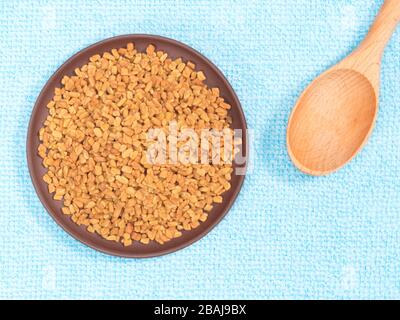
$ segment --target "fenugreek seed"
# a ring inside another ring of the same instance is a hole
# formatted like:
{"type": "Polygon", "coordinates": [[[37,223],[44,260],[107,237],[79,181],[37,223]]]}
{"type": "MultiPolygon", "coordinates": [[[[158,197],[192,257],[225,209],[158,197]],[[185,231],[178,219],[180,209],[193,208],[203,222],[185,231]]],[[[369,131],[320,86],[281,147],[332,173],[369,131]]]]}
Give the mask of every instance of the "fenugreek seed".
{"type": "Polygon", "coordinates": [[[136,192],[134,188],[130,187],[129,186],[126,190],[126,191],[129,195],[134,196],[136,192]]]}
{"type": "Polygon", "coordinates": [[[121,169],[122,172],[127,173],[132,173],[133,170],[132,167],[128,166],[123,166],[121,169]]]}
{"type": "Polygon", "coordinates": [[[116,168],[111,168],[110,171],[113,175],[120,175],[121,172],[120,169],[116,168]]]}
{"type": "MultiPolygon", "coordinates": [[[[109,60],[114,61],[115,59],[114,55],[111,54],[113,53],[105,52],[103,55],[103,57],[107,60],[109,60]]],[[[103,60],[102,63],[102,67],[107,67],[108,65],[107,61],[103,60]]]]}
{"type": "Polygon", "coordinates": [[[123,242],[124,246],[128,246],[132,245],[132,240],[130,239],[124,239],[123,242]]]}
{"type": "Polygon", "coordinates": [[[56,189],[56,195],[64,196],[63,195],[65,194],[66,190],[63,188],[58,188],[60,189],[56,189]]]}
{"type": "Polygon", "coordinates": [[[97,55],[93,55],[92,58],[91,56],[89,60],[92,62],[96,62],[96,61],[100,60],[101,56],[99,54],[95,54],[97,55]]]}
{"type": "Polygon", "coordinates": [[[97,204],[93,201],[91,201],[87,203],[85,207],[85,208],[90,209],[95,207],[96,205],[97,204]]]}
{"type": "Polygon", "coordinates": [[[224,175],[228,173],[232,172],[232,168],[228,167],[224,168],[223,168],[219,170],[219,174],[224,175]]]}
{"type": "Polygon", "coordinates": [[[49,175],[45,174],[43,177],[43,180],[48,184],[50,184],[52,181],[51,177],[49,175]]]}
{"type": "Polygon", "coordinates": [[[223,182],[223,186],[225,190],[229,190],[231,188],[231,184],[229,182],[225,181],[223,182]]]}
{"type": "MultiPolygon", "coordinates": [[[[115,235],[111,235],[109,236],[105,236],[106,239],[112,241],[117,241],[117,237],[115,235]]],[[[105,232],[101,232],[104,234],[107,234],[108,233],[107,229],[105,232]]]]}
{"type": "Polygon", "coordinates": [[[95,168],[95,174],[98,176],[102,174],[102,167],[100,165],[96,165],[95,168]]]}
{"type": "Polygon", "coordinates": [[[153,45],[149,45],[146,49],[146,53],[149,55],[153,54],[155,50],[155,47],[153,45]]]}
{"type": "Polygon", "coordinates": [[[193,228],[197,228],[200,224],[197,220],[195,221],[190,223],[191,227],[193,228]]]}
{"type": "Polygon", "coordinates": [[[53,137],[57,139],[61,139],[62,137],[62,133],[58,131],[53,131],[52,136],[53,134],[53,137]]]}
{"type": "Polygon", "coordinates": [[[63,214],[68,215],[72,214],[71,213],[68,207],[63,207],[62,210],[63,214]]]}
{"type": "Polygon", "coordinates": [[[101,129],[99,128],[95,128],[94,131],[94,135],[95,133],[96,137],[101,137],[103,133],[101,129]]]}
{"type": "Polygon", "coordinates": [[[140,241],[141,237],[141,234],[140,234],[136,232],[132,232],[131,235],[131,239],[136,241],[140,241]]]}
{"type": "Polygon", "coordinates": [[[129,181],[126,177],[117,175],[116,177],[115,177],[117,181],[123,184],[128,184],[129,182],[129,181]]]}
{"type": "Polygon", "coordinates": [[[134,49],[134,44],[132,43],[128,43],[127,46],[127,50],[129,51],[133,51],[134,49]]]}
{"type": "Polygon", "coordinates": [[[133,231],[133,225],[130,223],[129,222],[126,226],[125,230],[126,234],[127,232],[130,236],[133,231]]]}
{"type": "Polygon", "coordinates": [[[63,196],[58,194],[55,194],[53,197],[54,200],[59,200],[57,201],[62,200],[63,196]]]}
{"type": "Polygon", "coordinates": [[[190,68],[186,67],[185,68],[182,73],[183,76],[187,78],[189,78],[191,74],[192,70],[190,68]]]}
{"type": "Polygon", "coordinates": [[[135,151],[134,151],[130,153],[130,157],[131,159],[135,159],[139,153],[136,149],[135,151]]]}
{"type": "Polygon", "coordinates": [[[133,152],[134,151],[130,148],[122,152],[122,158],[128,158],[133,152]]]}
{"type": "Polygon", "coordinates": [[[197,72],[197,78],[201,81],[205,80],[206,78],[203,72],[202,71],[198,71],[200,72],[197,72]]]}
{"type": "Polygon", "coordinates": [[[124,106],[122,105],[126,102],[126,98],[122,98],[117,104],[118,107],[124,106]]]}
{"type": "Polygon", "coordinates": [[[163,62],[167,59],[168,56],[167,53],[165,53],[160,57],[160,61],[163,62]]]}

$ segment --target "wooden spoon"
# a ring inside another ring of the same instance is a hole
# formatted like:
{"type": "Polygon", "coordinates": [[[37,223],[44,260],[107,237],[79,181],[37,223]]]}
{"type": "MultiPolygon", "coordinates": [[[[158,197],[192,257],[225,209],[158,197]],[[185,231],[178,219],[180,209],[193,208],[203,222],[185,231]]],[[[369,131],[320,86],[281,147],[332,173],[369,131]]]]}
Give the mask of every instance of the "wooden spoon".
{"type": "Polygon", "coordinates": [[[356,50],[341,62],[323,73],[311,83],[298,100],[292,112],[288,123],[287,134],[287,144],[288,152],[295,166],[305,173],[318,176],[328,174],[342,167],[352,159],[363,147],[372,131],[378,110],[380,79],[380,67],[382,55],[385,47],[400,20],[400,0],[386,0],[366,38],[356,50]]]}

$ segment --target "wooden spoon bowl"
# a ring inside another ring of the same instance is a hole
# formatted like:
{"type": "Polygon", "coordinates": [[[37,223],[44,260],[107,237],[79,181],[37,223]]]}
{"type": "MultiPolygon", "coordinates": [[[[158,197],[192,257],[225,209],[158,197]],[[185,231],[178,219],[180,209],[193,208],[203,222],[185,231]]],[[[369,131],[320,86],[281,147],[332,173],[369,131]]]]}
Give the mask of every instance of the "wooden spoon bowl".
{"type": "Polygon", "coordinates": [[[327,73],[317,79],[301,97],[291,119],[291,124],[288,129],[288,143],[290,155],[297,167],[314,175],[318,175],[330,172],[340,167],[351,159],[366,142],[376,117],[378,106],[374,88],[366,77],[356,71],[347,69],[338,69],[327,73]]]}

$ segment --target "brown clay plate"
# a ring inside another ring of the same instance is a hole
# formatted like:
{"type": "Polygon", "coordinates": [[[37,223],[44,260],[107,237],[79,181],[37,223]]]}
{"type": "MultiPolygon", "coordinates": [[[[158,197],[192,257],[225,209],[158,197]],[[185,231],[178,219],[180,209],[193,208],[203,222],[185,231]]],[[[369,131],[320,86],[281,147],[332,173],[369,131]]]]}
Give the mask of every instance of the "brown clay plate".
{"type": "MultiPolygon", "coordinates": [[[[47,185],[42,178],[46,171],[37,152],[39,141],[38,133],[48,114],[47,104],[53,97],[55,88],[61,86],[61,80],[64,75],[72,75],[75,68],[79,67],[87,63],[92,55],[101,53],[126,46],[128,42],[133,42],[137,51],[144,51],[149,44],[155,45],[157,49],[167,52],[170,57],[175,58],[181,57],[186,61],[194,61],[197,70],[202,70],[207,77],[206,84],[210,87],[219,87],[222,97],[232,106],[230,113],[233,121],[232,128],[243,130],[243,148],[242,155],[247,158],[247,135],[245,118],[239,101],[235,93],[225,77],[214,64],[198,52],[186,45],[174,40],[158,36],[134,34],[136,35],[126,35],[110,38],[83,49],[70,58],[56,71],[43,88],[34,106],[29,125],[27,139],[27,160],[32,181],[36,191],[42,203],[54,220],[67,232],[76,239],[92,248],[115,256],[140,258],[157,256],[173,252],[191,244],[207,234],[223,218],[230,208],[238,195],[244,179],[244,174],[238,175],[234,169],[231,182],[231,189],[223,194],[223,203],[214,206],[207,220],[191,231],[184,231],[182,236],[161,245],[153,241],[146,245],[135,242],[132,246],[125,247],[121,244],[103,239],[99,235],[90,233],[82,226],[77,225],[66,215],[62,214],[61,210],[62,202],[54,200],[48,192],[47,185]]],[[[246,163],[239,165],[245,169],[246,163]]],[[[237,168],[238,164],[233,165],[237,168]]]]}

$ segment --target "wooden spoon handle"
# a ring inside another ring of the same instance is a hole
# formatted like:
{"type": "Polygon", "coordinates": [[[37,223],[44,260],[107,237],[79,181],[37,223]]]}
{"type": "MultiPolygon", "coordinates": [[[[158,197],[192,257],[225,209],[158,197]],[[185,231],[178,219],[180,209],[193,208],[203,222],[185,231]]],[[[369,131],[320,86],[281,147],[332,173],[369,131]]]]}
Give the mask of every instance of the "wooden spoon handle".
{"type": "Polygon", "coordinates": [[[380,62],[382,55],[387,43],[395,30],[397,25],[400,21],[400,0],[386,0],[383,5],[379,13],[376,18],[374,23],[370,29],[369,33],[359,47],[357,51],[367,51],[370,59],[373,60],[369,62],[380,62]]]}
{"type": "Polygon", "coordinates": [[[386,45],[400,20],[400,0],[386,0],[383,5],[372,26],[367,36],[356,50],[345,59],[335,66],[336,69],[350,69],[355,70],[364,75],[370,82],[374,88],[377,95],[379,94],[380,80],[380,68],[382,55],[386,45]]]}

